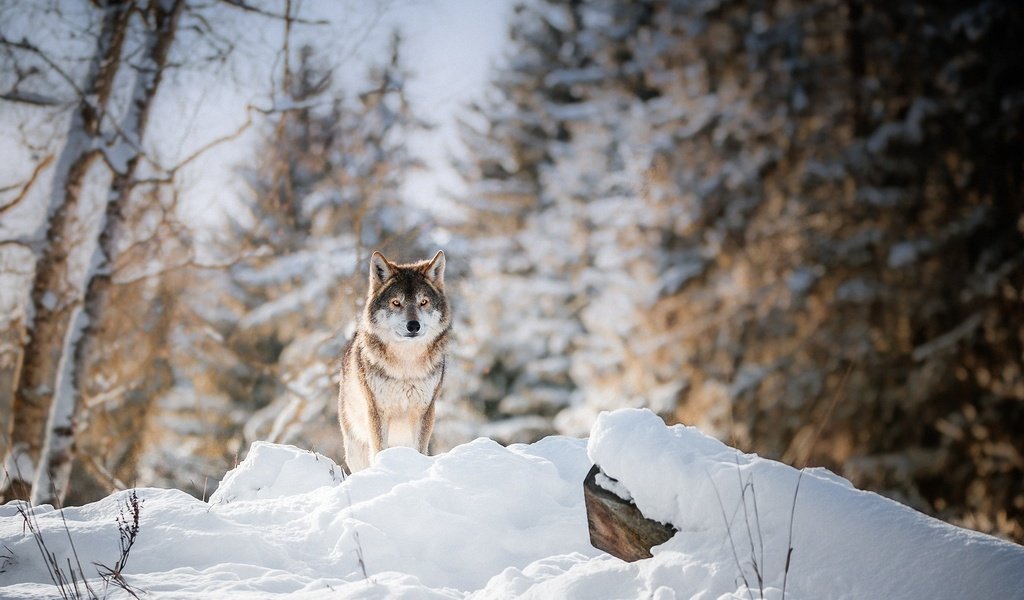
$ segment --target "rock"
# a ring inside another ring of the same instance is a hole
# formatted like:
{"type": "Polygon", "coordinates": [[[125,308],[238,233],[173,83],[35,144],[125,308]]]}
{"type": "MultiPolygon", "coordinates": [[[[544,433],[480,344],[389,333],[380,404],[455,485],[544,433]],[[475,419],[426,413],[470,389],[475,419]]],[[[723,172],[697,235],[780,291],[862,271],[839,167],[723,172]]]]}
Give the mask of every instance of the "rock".
{"type": "Polygon", "coordinates": [[[595,547],[625,561],[630,562],[652,557],[650,549],[667,541],[678,531],[675,527],[646,518],[632,501],[626,500],[597,484],[597,476],[602,472],[595,464],[586,477],[583,486],[591,543],[595,547]]]}

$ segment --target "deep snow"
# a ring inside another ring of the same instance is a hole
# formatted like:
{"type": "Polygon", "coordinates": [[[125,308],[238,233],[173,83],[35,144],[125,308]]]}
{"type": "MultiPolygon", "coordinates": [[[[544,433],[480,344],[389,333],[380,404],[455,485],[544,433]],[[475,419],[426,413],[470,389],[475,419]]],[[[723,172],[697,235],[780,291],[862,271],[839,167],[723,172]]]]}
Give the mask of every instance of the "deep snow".
{"type": "MultiPolygon", "coordinates": [[[[331,459],[289,446],[255,443],[244,461],[227,474],[207,503],[176,490],[142,489],[141,532],[124,574],[129,584],[153,597],[186,598],[372,598],[395,597],[438,598],[750,598],[736,563],[741,563],[754,597],[780,598],[797,470],[778,463],[738,452],[690,427],[666,427],[651,411],[627,409],[601,415],[587,441],[561,437],[506,447],[482,438],[431,458],[400,447],[382,452],[373,467],[346,479],[331,459]],[[646,515],[673,523],[681,531],[646,560],[628,564],[590,547],[581,484],[593,458],[628,490],[646,515]],[[756,557],[765,583],[758,584],[750,556],[756,557]]],[[[807,470],[800,480],[792,532],[793,559],[787,582],[787,598],[1024,598],[1024,548],[985,535],[953,527],[874,494],[853,489],[848,482],[824,470],[807,470]]],[[[36,545],[13,503],[0,508],[0,598],[57,597],[36,545]]],[[[127,491],[95,503],[62,511],[86,574],[93,575],[92,562],[111,564],[117,559],[118,533],[115,521],[127,491]]],[[[61,558],[71,550],[59,511],[44,506],[34,509],[47,545],[61,558]]],[[[110,597],[124,597],[124,592],[110,587],[110,597]]],[[[104,590],[98,578],[92,588],[104,590]]]]}

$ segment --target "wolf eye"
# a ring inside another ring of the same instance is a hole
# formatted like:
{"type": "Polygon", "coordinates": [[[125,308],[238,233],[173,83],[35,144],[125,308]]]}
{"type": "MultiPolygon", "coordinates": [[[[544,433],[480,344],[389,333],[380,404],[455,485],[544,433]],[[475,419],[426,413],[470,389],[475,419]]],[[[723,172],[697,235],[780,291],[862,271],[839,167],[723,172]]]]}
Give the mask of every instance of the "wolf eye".
{"type": "Polygon", "coordinates": [[[424,298],[425,299],[421,299],[419,303],[420,306],[426,306],[428,303],[428,299],[424,298]]]}
{"type": "Polygon", "coordinates": [[[401,307],[402,304],[400,300],[396,299],[393,299],[391,302],[392,305],[396,307],[401,307]]]}

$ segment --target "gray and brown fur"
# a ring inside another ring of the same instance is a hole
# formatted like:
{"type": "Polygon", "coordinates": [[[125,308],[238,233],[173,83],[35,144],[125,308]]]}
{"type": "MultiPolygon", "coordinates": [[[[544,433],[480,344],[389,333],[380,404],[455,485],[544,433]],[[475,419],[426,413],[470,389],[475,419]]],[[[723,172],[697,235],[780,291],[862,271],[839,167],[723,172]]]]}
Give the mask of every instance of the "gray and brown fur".
{"type": "Polygon", "coordinates": [[[394,264],[377,251],[370,259],[369,289],[362,317],[343,357],[338,411],[345,447],[345,461],[351,473],[368,467],[377,453],[388,447],[407,445],[426,455],[434,422],[435,406],[441,392],[445,371],[445,353],[451,330],[450,308],[444,285],[445,255],[440,250],[432,259],[408,264],[394,264]]]}

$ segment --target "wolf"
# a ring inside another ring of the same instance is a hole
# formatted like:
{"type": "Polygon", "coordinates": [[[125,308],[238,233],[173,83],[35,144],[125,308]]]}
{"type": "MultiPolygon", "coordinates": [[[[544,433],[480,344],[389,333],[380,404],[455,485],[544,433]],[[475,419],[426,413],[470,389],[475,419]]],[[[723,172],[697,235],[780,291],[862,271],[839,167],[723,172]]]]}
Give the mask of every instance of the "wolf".
{"type": "Polygon", "coordinates": [[[365,306],[353,337],[343,355],[338,404],[339,421],[344,440],[345,460],[350,473],[367,468],[377,453],[388,447],[405,446],[426,454],[434,423],[436,402],[440,396],[445,373],[446,352],[451,332],[451,315],[444,282],[445,254],[439,250],[432,259],[408,264],[395,264],[375,250],[370,260],[369,285],[365,306]]]}

